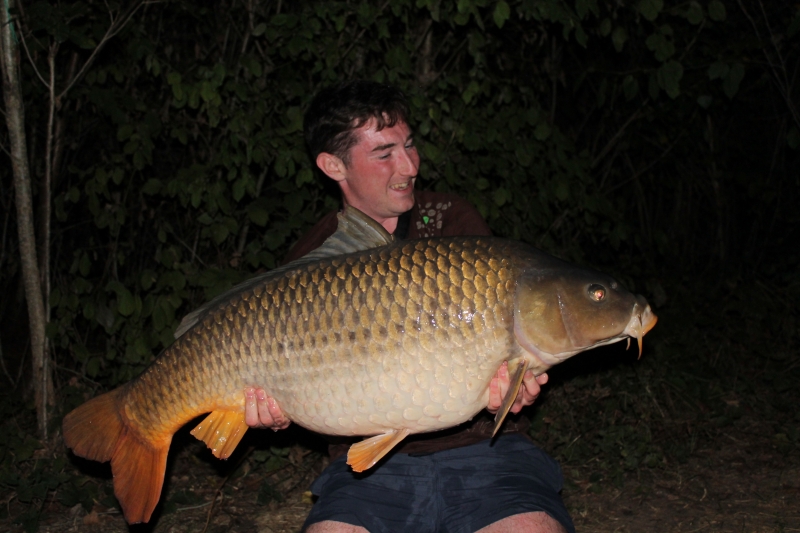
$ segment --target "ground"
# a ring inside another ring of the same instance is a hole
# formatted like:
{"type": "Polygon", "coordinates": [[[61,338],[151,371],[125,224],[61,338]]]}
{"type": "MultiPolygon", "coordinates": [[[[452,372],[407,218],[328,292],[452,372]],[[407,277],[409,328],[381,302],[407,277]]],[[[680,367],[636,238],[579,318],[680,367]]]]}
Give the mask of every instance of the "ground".
{"type": "MultiPolygon", "coordinates": [[[[591,482],[592,465],[565,465],[566,486],[562,495],[572,514],[578,531],[598,533],[662,532],[666,533],[715,532],[779,533],[800,532],[800,455],[794,449],[787,454],[781,451],[761,421],[745,417],[735,425],[719,432],[719,439],[695,450],[685,463],[638,469],[615,482],[591,482]]],[[[88,514],[79,503],[69,511],[56,504],[42,518],[39,531],[49,533],[85,532],[224,533],[273,533],[298,532],[311,506],[307,485],[325,463],[324,455],[299,445],[289,447],[282,467],[266,476],[264,466],[251,468],[252,454],[239,460],[242,466],[220,471],[218,462],[208,458],[202,448],[188,440],[174,455],[167,488],[167,505],[155,516],[152,524],[128,528],[116,509],[97,504],[88,514]],[[282,490],[285,495],[280,502],[274,499],[282,490]],[[273,489],[265,499],[264,486],[273,489]]],[[[22,530],[17,526],[0,522],[0,529],[22,530]]]]}

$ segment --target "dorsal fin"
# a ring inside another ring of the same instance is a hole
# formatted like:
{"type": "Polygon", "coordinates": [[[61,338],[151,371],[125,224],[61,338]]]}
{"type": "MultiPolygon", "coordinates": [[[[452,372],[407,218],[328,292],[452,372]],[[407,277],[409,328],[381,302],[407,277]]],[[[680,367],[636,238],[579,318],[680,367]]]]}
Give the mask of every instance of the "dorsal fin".
{"type": "Polygon", "coordinates": [[[224,292],[185,316],[174,333],[176,340],[203,319],[211,309],[215,309],[228,301],[234,296],[259,284],[298,267],[331,257],[365,250],[393,243],[395,238],[390,234],[377,222],[359,210],[351,206],[347,206],[344,211],[337,214],[338,224],[337,229],[321,246],[302,257],[287,264],[249,279],[224,292]]]}

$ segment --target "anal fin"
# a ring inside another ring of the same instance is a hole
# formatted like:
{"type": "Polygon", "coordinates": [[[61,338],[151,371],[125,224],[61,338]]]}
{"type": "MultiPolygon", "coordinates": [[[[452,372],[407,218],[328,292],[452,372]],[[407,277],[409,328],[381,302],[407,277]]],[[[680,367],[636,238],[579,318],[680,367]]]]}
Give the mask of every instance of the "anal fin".
{"type": "Polygon", "coordinates": [[[502,423],[515,401],[523,381],[523,378],[528,366],[528,361],[524,359],[520,359],[514,372],[510,379],[510,387],[500,407],[495,416],[495,424],[492,437],[495,436],[502,424],[502,423]]]}
{"type": "Polygon", "coordinates": [[[218,410],[212,412],[191,431],[192,435],[206,443],[216,458],[227,459],[233,452],[248,428],[243,412],[237,412],[226,410],[218,410]]]}
{"type": "Polygon", "coordinates": [[[399,430],[394,430],[366,439],[351,446],[348,452],[347,459],[347,464],[350,465],[355,472],[361,472],[367,470],[373,466],[410,433],[410,429],[403,429],[399,430]]]}

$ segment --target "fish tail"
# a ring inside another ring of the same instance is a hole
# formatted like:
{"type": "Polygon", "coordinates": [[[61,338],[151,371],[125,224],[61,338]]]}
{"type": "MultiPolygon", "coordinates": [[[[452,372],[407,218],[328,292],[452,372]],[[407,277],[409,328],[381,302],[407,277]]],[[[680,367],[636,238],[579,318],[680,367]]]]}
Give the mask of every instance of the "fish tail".
{"type": "Polygon", "coordinates": [[[115,495],[121,504],[125,518],[128,523],[148,522],[159,499],[163,483],[171,434],[156,444],[140,434],[130,423],[125,415],[122,401],[127,387],[121,387],[86,402],[68,414],[64,419],[62,426],[64,442],[78,456],[97,461],[110,461],[114,478],[115,495]]]}

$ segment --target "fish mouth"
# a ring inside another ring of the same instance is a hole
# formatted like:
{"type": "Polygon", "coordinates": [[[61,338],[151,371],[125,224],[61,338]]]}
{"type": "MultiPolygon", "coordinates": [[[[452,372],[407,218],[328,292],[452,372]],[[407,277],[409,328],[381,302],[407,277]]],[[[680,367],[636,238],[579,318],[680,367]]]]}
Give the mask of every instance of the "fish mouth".
{"type": "Polygon", "coordinates": [[[574,350],[551,354],[537,350],[532,352],[541,360],[553,366],[569,358],[578,353],[595,348],[612,344],[627,339],[627,344],[626,349],[630,349],[630,340],[636,337],[639,349],[639,358],[641,358],[643,347],[643,343],[642,339],[656,324],[658,319],[650,307],[640,295],[633,307],[630,320],[623,331],[618,335],[596,342],[593,344],[574,350]]]}
{"type": "Polygon", "coordinates": [[[639,358],[641,358],[643,347],[642,337],[654,327],[657,322],[658,318],[652,311],[649,305],[645,303],[643,307],[641,303],[637,302],[634,307],[631,319],[622,334],[628,336],[628,349],[630,345],[631,338],[636,338],[639,350],[639,358]]]}

